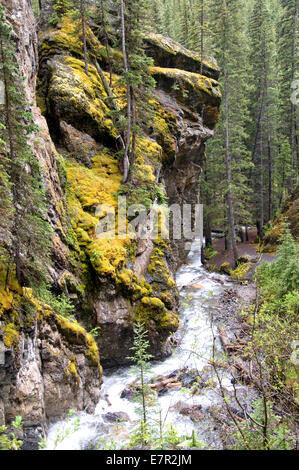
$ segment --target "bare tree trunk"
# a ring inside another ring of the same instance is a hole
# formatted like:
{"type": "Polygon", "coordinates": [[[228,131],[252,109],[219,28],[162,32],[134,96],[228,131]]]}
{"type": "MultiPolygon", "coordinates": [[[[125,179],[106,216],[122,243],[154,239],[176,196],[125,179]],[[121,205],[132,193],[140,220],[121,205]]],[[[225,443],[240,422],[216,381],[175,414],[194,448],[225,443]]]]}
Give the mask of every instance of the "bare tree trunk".
{"type": "Polygon", "coordinates": [[[228,214],[229,232],[229,236],[231,248],[233,253],[234,261],[235,265],[237,264],[238,254],[236,239],[235,230],[234,210],[233,206],[232,185],[231,157],[230,150],[230,138],[229,115],[229,75],[228,73],[226,59],[224,61],[224,69],[225,91],[225,103],[226,125],[226,152],[225,156],[226,158],[226,170],[228,190],[227,192],[228,214]]]}
{"type": "Polygon", "coordinates": [[[261,122],[260,129],[260,213],[259,236],[261,237],[263,232],[264,222],[264,179],[263,170],[264,172],[263,165],[263,129],[262,124],[261,122]]]}
{"type": "Polygon", "coordinates": [[[121,109],[120,108],[117,103],[116,98],[112,90],[111,89],[109,84],[97,60],[95,58],[95,66],[103,84],[105,90],[107,94],[109,99],[109,103],[111,107],[115,110],[119,111],[121,109]]]}
{"type": "MultiPolygon", "coordinates": [[[[292,187],[296,181],[296,158],[298,149],[296,149],[296,106],[292,101],[291,106],[291,154],[292,176],[292,187]]],[[[296,46],[297,24],[297,0],[294,0],[294,7],[293,30],[292,53],[292,70],[291,81],[293,82],[295,78],[296,46]]]]}
{"type": "Polygon", "coordinates": [[[85,72],[87,76],[89,75],[88,68],[87,50],[86,33],[86,19],[85,14],[86,16],[85,5],[85,0],[80,0],[80,10],[82,26],[83,45],[84,57],[85,68],[85,72]]]}
{"type": "Polygon", "coordinates": [[[109,68],[109,76],[110,80],[109,82],[109,86],[112,87],[112,60],[109,47],[109,40],[106,26],[105,21],[105,17],[103,0],[100,1],[102,19],[102,23],[104,34],[104,39],[107,56],[108,60],[109,68]]]}
{"type": "MultiPolygon", "coordinates": [[[[123,180],[122,181],[124,184],[128,178],[130,165],[129,158],[129,151],[131,142],[131,129],[132,125],[131,120],[131,92],[129,84],[127,82],[127,120],[128,120],[126,137],[125,146],[125,150],[123,162],[124,168],[123,180]]],[[[125,21],[124,4],[124,0],[121,0],[121,14],[122,36],[122,48],[123,54],[124,68],[127,75],[128,72],[128,61],[126,47],[126,42],[125,21]]]]}
{"type": "Polygon", "coordinates": [[[245,229],[246,241],[249,241],[248,227],[246,224],[245,229]]]}
{"type": "Polygon", "coordinates": [[[135,95],[133,89],[131,89],[131,93],[132,113],[132,144],[130,154],[130,173],[129,177],[131,182],[133,178],[132,170],[133,171],[135,160],[136,140],[136,126],[137,122],[136,113],[136,102],[135,95]]]}
{"type": "Polygon", "coordinates": [[[271,133],[269,125],[269,118],[268,116],[267,123],[267,132],[268,152],[268,221],[272,219],[272,169],[272,161],[271,140],[271,133]]]}
{"type": "Polygon", "coordinates": [[[201,32],[200,38],[201,44],[201,61],[200,74],[203,75],[203,69],[204,51],[204,0],[201,0],[200,22],[201,32]]]}

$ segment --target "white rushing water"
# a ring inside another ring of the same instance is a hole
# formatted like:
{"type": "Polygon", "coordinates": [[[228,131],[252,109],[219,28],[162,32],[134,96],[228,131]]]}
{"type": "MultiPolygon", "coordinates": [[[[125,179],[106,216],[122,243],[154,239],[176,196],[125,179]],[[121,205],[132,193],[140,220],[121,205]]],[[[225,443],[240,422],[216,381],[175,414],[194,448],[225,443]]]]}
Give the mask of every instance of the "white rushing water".
{"type": "MultiPolygon", "coordinates": [[[[198,370],[198,375],[205,374],[210,385],[202,388],[198,394],[192,395],[189,389],[184,388],[173,388],[157,397],[157,404],[155,409],[161,408],[163,424],[172,423],[180,435],[191,435],[193,430],[198,439],[208,449],[221,449],[223,445],[216,425],[211,410],[218,406],[223,405],[218,384],[212,368],[207,363],[212,358],[213,342],[213,337],[216,337],[215,347],[217,356],[221,355],[222,351],[215,321],[219,313],[219,300],[225,288],[231,287],[228,277],[207,272],[201,265],[199,244],[194,242],[186,264],[178,271],[176,279],[180,292],[182,303],[180,315],[181,325],[177,335],[179,339],[179,345],[170,357],[162,361],[153,363],[150,368],[149,377],[165,376],[184,367],[198,370]],[[193,422],[189,416],[185,416],[179,413],[182,403],[187,406],[197,405],[202,416],[198,422],[193,422]]],[[[134,379],[129,367],[123,367],[104,376],[104,382],[101,394],[102,398],[98,404],[94,414],[79,413],[68,419],[52,425],[49,431],[47,442],[47,449],[68,449],[72,450],[94,448],[126,448],[130,430],[136,421],[136,402],[121,397],[121,393],[134,379]],[[122,423],[109,422],[114,413],[125,412],[131,421],[122,423]],[[109,396],[109,405],[105,398],[105,394],[109,396]]],[[[228,391],[232,390],[231,377],[226,370],[220,368],[219,372],[221,376],[223,385],[228,391]]]]}

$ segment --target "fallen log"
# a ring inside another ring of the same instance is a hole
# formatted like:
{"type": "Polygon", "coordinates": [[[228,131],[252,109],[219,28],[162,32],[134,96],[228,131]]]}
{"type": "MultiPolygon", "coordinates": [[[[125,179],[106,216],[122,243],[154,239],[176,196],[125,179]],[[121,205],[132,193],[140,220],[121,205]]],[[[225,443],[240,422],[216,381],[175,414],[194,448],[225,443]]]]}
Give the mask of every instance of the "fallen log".
{"type": "Polygon", "coordinates": [[[227,369],[232,369],[232,366],[228,364],[225,364],[214,361],[208,361],[208,364],[213,366],[215,367],[227,369]]]}
{"type": "Polygon", "coordinates": [[[181,387],[183,386],[182,382],[174,382],[176,383],[171,383],[167,384],[166,388],[167,387],[168,388],[181,387]]]}
{"type": "Polygon", "coordinates": [[[159,381],[152,384],[148,384],[148,387],[152,389],[158,389],[163,388],[169,385],[169,384],[177,382],[178,378],[177,376],[175,377],[159,381]]]}
{"type": "Polygon", "coordinates": [[[218,325],[218,329],[222,345],[226,352],[227,351],[228,351],[230,343],[230,341],[227,335],[227,334],[224,329],[221,325],[218,325]]]}
{"type": "Polygon", "coordinates": [[[236,372],[240,374],[247,384],[253,383],[258,389],[261,389],[261,383],[259,379],[252,374],[250,370],[247,369],[246,365],[242,359],[238,358],[234,360],[233,368],[234,367],[236,371],[236,372]]]}

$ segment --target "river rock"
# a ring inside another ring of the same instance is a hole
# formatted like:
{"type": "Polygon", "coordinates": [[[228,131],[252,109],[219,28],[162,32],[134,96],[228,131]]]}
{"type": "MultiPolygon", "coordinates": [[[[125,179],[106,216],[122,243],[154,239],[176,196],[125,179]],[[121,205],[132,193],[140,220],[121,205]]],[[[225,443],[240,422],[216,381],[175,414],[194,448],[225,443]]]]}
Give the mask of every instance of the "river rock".
{"type": "Polygon", "coordinates": [[[120,411],[118,412],[109,412],[103,415],[103,419],[107,422],[112,423],[126,422],[130,421],[130,418],[128,414],[124,412],[120,411]]]}

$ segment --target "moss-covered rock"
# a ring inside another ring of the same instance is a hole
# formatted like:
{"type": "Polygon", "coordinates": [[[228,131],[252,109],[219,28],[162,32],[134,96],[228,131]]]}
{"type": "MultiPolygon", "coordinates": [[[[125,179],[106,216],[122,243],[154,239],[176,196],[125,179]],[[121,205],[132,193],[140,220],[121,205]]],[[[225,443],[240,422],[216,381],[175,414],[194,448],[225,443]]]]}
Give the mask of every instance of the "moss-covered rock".
{"type": "MultiPolygon", "coordinates": [[[[159,34],[151,33],[145,37],[145,41],[147,48],[147,54],[153,58],[155,65],[160,66],[163,64],[163,67],[179,69],[196,73],[200,73],[202,60],[200,54],[189,50],[184,47],[170,38],[167,38],[159,34]]],[[[215,58],[203,59],[203,75],[218,80],[220,71],[215,60],[215,58]]]]}
{"type": "Polygon", "coordinates": [[[110,146],[115,146],[116,142],[117,134],[112,121],[108,116],[108,109],[104,101],[107,96],[95,68],[91,66],[89,68],[89,77],[85,74],[83,61],[67,56],[58,56],[48,62],[48,69],[49,79],[47,99],[47,115],[54,128],[60,120],[65,121],[81,131],[86,133],[98,141],[104,142],[110,146]]]}
{"type": "Polygon", "coordinates": [[[280,215],[272,222],[271,227],[267,232],[262,242],[261,248],[263,253],[276,251],[277,246],[279,242],[279,239],[282,234],[283,230],[283,225],[285,222],[289,224],[290,229],[294,239],[298,241],[299,237],[299,185],[297,185],[287,199],[282,210],[280,215]]]}
{"type": "MultiPolygon", "coordinates": [[[[213,79],[194,73],[178,69],[174,69],[161,67],[151,67],[150,72],[157,82],[158,87],[174,96],[179,103],[191,111],[200,115],[203,114],[203,124],[212,129],[213,129],[218,121],[219,112],[219,108],[221,101],[221,93],[218,86],[218,82],[213,79]]],[[[198,119],[194,115],[194,120],[198,119]]]]}
{"type": "Polygon", "coordinates": [[[3,283],[0,287],[0,340],[3,340],[5,348],[5,365],[0,364],[0,404],[1,408],[0,419],[0,425],[11,422],[17,414],[22,416],[25,428],[32,427],[36,429],[45,430],[49,422],[60,418],[72,408],[93,412],[99,399],[99,391],[102,381],[102,369],[99,356],[98,347],[94,339],[78,322],[67,319],[47,305],[37,299],[30,288],[14,289],[10,286],[4,288],[3,283]]]}

